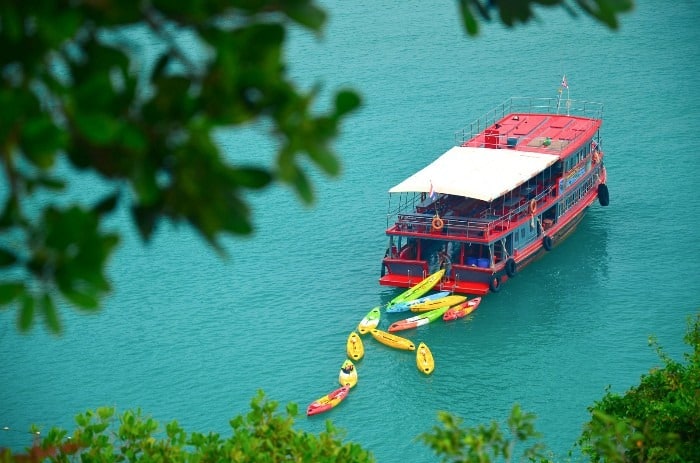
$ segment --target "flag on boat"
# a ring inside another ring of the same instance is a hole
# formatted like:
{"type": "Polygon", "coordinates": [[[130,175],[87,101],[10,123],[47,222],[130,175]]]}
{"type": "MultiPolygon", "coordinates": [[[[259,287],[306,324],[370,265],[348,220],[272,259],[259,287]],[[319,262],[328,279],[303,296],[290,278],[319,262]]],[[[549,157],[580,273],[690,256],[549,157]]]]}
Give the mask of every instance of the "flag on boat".
{"type": "Polygon", "coordinates": [[[562,78],[561,86],[564,88],[568,88],[568,84],[565,75],[562,78]]]}
{"type": "Polygon", "coordinates": [[[429,197],[433,200],[434,200],[436,196],[436,192],[435,192],[433,187],[432,180],[430,180],[430,182],[429,197]]]}

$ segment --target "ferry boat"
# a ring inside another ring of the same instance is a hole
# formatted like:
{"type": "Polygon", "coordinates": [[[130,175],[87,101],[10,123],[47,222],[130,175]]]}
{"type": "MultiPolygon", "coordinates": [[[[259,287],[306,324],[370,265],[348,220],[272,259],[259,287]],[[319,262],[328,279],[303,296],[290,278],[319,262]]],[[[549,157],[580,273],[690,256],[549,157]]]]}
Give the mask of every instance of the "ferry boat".
{"type": "Polygon", "coordinates": [[[390,189],[387,225],[388,245],[382,263],[380,285],[409,288],[440,268],[447,269],[436,289],[471,295],[482,295],[499,291],[505,282],[534,260],[552,250],[574,230],[594,202],[607,207],[609,199],[600,131],[604,106],[599,103],[563,99],[559,98],[511,98],[457,133],[455,145],[428,165],[390,189]]]}

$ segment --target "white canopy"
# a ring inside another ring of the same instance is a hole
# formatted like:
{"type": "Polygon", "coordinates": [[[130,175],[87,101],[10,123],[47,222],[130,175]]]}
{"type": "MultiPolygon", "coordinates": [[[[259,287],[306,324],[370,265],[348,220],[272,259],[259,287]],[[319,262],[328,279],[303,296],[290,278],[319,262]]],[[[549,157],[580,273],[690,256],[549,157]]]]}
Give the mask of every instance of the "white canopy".
{"type": "Polygon", "coordinates": [[[560,158],[556,155],[514,150],[455,146],[427,166],[389,190],[390,193],[405,192],[430,192],[432,183],[433,192],[468,197],[490,202],[512,190],[556,162],[560,158]]]}

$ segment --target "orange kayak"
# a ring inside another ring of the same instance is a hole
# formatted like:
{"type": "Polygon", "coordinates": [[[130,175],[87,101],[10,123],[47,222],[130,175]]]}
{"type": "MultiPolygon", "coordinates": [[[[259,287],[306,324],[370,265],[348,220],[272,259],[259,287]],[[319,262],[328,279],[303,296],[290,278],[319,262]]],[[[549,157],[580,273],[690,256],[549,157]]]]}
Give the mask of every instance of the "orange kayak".
{"type": "Polygon", "coordinates": [[[443,320],[448,321],[455,320],[464,317],[477,309],[481,301],[481,297],[477,297],[452,307],[446,311],[443,315],[443,320]]]}
{"type": "Polygon", "coordinates": [[[343,386],[328,394],[327,394],[311,403],[307,408],[307,417],[325,412],[335,407],[346,398],[350,390],[350,386],[343,386]]]}

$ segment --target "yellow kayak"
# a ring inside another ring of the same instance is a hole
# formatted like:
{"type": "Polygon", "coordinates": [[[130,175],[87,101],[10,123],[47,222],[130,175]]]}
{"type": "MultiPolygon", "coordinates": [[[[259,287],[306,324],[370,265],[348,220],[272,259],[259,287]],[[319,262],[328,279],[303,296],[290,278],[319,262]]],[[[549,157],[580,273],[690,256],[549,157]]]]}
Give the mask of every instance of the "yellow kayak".
{"type": "Polygon", "coordinates": [[[435,368],[434,359],[432,353],[428,347],[424,342],[420,342],[418,348],[416,352],[416,362],[418,370],[427,375],[431,374],[435,368]]]}
{"type": "Polygon", "coordinates": [[[347,355],[351,358],[356,361],[361,359],[364,355],[364,348],[363,343],[360,337],[357,333],[353,331],[349,336],[346,345],[347,355]]]}
{"type": "Polygon", "coordinates": [[[438,283],[445,273],[445,269],[442,269],[422,279],[419,283],[400,294],[387,303],[386,308],[389,308],[397,304],[416,299],[426,294],[438,283]]]}
{"type": "Polygon", "coordinates": [[[410,306],[410,311],[419,313],[422,312],[426,312],[447,306],[447,307],[451,307],[455,305],[459,304],[465,301],[468,297],[461,295],[450,295],[438,299],[430,300],[420,303],[414,304],[410,306]]]}
{"type": "Polygon", "coordinates": [[[377,329],[373,329],[371,332],[372,336],[378,341],[390,347],[405,350],[409,350],[411,351],[415,350],[415,345],[411,340],[377,329]]]}
{"type": "Polygon", "coordinates": [[[358,374],[353,362],[348,359],[346,359],[342,365],[339,372],[339,382],[341,386],[347,386],[351,388],[357,384],[358,378],[358,374]]]}

